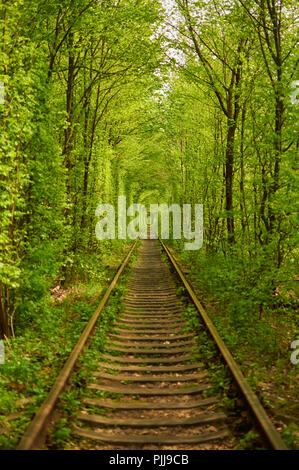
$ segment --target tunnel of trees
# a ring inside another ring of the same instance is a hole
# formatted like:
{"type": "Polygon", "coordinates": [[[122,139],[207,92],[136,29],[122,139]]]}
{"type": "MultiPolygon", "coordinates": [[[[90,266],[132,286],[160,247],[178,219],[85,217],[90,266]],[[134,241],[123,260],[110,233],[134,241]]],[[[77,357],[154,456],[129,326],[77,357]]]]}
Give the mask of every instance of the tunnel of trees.
{"type": "Polygon", "coordinates": [[[95,208],[102,203],[117,204],[118,195],[125,195],[130,202],[178,204],[204,204],[204,244],[200,251],[184,252],[182,240],[172,241],[173,248],[200,276],[202,286],[215,301],[225,304],[226,312],[218,325],[232,346],[241,340],[264,355],[264,347],[276,362],[296,338],[294,331],[296,304],[297,213],[298,97],[296,38],[296,2],[292,0],[172,0],[160,2],[156,0],[2,0],[0,4],[0,153],[1,157],[0,236],[0,337],[12,344],[29,329],[38,329],[50,307],[52,289],[56,286],[65,289],[92,274],[92,267],[124,247],[122,240],[97,240],[95,236],[95,208]]]}

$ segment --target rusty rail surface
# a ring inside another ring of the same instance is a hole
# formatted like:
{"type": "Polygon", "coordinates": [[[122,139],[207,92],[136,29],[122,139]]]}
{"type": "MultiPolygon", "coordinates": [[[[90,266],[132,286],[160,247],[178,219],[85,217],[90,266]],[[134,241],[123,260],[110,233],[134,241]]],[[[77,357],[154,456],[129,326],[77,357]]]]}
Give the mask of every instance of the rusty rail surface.
{"type": "Polygon", "coordinates": [[[256,394],[254,392],[249,385],[235,360],[217,331],[215,326],[205,310],[199,301],[191,286],[187,280],[167,246],[166,246],[160,238],[161,244],[168,257],[168,258],[187,291],[189,296],[197,309],[209,332],[216,344],[225,362],[228,366],[233,377],[240,391],[245,399],[264,438],[272,450],[287,450],[287,447],[268,416],[256,394]]]}
{"type": "Polygon", "coordinates": [[[73,370],[78,358],[95,326],[98,319],[120,277],[127,265],[136,247],[138,240],[136,240],[117,272],[100,302],[96,310],[90,319],[78,341],[64,365],[49,393],[37,412],[34,418],[28,427],[19,444],[16,450],[27,450],[34,449],[42,434],[47,423],[50,419],[60,394],[62,393],[73,370]]]}
{"type": "MultiPolygon", "coordinates": [[[[105,408],[108,414],[79,413],[74,422],[75,427],[73,435],[80,439],[94,440],[102,444],[130,446],[135,445],[139,448],[147,444],[168,445],[183,444],[194,445],[227,437],[226,415],[209,408],[206,413],[197,414],[195,410],[203,410],[207,406],[217,403],[217,397],[211,396],[206,398],[200,394],[210,388],[199,363],[190,361],[192,357],[195,338],[195,333],[184,331],[184,321],[181,317],[182,307],[176,293],[176,284],[169,268],[161,258],[161,251],[157,240],[145,243],[140,249],[139,260],[133,268],[125,298],[125,311],[120,314],[108,336],[104,351],[99,354],[99,370],[94,373],[94,381],[88,385],[90,392],[99,390],[120,394],[128,398],[120,402],[99,397],[84,398],[82,404],[105,408]],[[171,417],[154,415],[154,410],[182,410],[180,415],[171,417]],[[188,426],[199,426],[198,433],[184,434],[181,430],[182,426],[188,430],[188,426]],[[212,422],[218,425],[216,432],[205,432],[205,425],[212,422]],[[131,399],[137,395],[159,398],[155,401],[139,399],[131,399]],[[179,398],[184,394],[190,395],[190,400],[184,402],[179,398]],[[146,417],[138,414],[137,410],[148,410],[146,417]],[[149,429],[149,432],[135,433],[140,427],[149,429]],[[97,425],[96,432],[84,427],[97,425]],[[189,410],[187,416],[182,414],[184,408],[189,410]],[[128,409],[134,411],[132,417],[127,414],[128,409]],[[181,384],[191,382],[187,389],[181,384]],[[195,374],[199,383],[194,384],[195,374]],[[108,425],[111,432],[104,432],[108,425]],[[125,414],[121,415],[121,410],[126,410],[125,414]],[[171,433],[171,428],[179,430],[171,433]],[[204,432],[199,431],[203,425],[204,432]],[[165,401],[164,396],[170,397],[165,401]]],[[[265,411],[257,396],[250,387],[238,366],[169,249],[160,239],[161,248],[166,253],[171,266],[178,276],[228,367],[241,395],[245,400],[266,446],[274,450],[286,450],[287,448],[265,411]]],[[[78,358],[102,311],[136,247],[137,240],[133,245],[87,325],[44,402],[39,409],[16,449],[23,450],[39,448],[59,398],[65,387],[78,358]]]]}

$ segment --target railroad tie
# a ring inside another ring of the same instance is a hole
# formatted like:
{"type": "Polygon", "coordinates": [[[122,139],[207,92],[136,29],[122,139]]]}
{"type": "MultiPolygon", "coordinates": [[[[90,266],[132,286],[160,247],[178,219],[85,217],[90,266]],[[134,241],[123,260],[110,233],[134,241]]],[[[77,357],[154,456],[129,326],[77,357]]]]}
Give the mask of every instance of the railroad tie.
{"type": "Polygon", "coordinates": [[[219,398],[213,394],[203,364],[197,360],[195,336],[194,332],[189,332],[182,314],[184,307],[176,292],[176,285],[169,267],[162,258],[159,243],[154,240],[143,240],[135,263],[131,271],[124,300],[124,310],[116,320],[112,331],[108,335],[105,350],[100,357],[98,370],[94,374],[92,382],[88,384],[89,397],[84,399],[84,407],[77,416],[74,434],[79,439],[96,441],[98,445],[111,449],[128,448],[140,449],[176,445],[198,446],[202,443],[218,442],[229,435],[225,414],[217,409],[219,398]]]}

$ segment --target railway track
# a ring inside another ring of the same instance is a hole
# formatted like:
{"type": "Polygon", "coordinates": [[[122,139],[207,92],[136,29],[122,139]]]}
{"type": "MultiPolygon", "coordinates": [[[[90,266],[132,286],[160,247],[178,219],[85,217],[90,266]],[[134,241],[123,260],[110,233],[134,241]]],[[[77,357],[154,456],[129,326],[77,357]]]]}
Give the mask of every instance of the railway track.
{"type": "MultiPolygon", "coordinates": [[[[161,245],[190,298],[197,309],[207,330],[214,340],[246,404],[256,427],[266,447],[274,449],[287,449],[256,396],[250,388],[171,254],[165,245],[155,240],[143,240],[137,258],[131,271],[124,300],[124,311],[120,313],[108,335],[104,351],[98,355],[98,368],[91,383],[87,384],[88,396],[82,399],[81,410],[73,424],[73,436],[79,441],[90,441],[95,443],[96,448],[113,449],[142,449],[169,448],[194,449],[207,444],[211,448],[221,448],[222,442],[236,439],[231,419],[219,407],[220,396],[214,393],[204,364],[198,360],[198,342],[193,331],[188,330],[184,313],[185,307],[177,293],[177,286],[174,275],[161,255],[161,245]]],[[[64,389],[78,357],[95,325],[101,312],[135,248],[136,242],[118,272],[97,310],[93,316],[46,400],[29,426],[18,447],[24,449],[38,448],[42,437],[46,431],[60,394],[64,389]]]]}

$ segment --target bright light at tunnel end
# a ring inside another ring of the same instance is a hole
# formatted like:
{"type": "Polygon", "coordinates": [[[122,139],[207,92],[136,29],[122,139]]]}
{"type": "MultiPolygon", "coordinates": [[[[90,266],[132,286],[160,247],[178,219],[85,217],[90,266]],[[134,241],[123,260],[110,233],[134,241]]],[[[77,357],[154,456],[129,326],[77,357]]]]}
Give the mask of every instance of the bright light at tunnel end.
{"type": "Polygon", "coordinates": [[[166,204],[150,204],[149,212],[143,204],[137,203],[133,203],[127,208],[126,196],[119,196],[118,200],[117,209],[111,204],[100,204],[96,209],[95,216],[101,218],[97,223],[95,229],[96,238],[99,240],[112,239],[129,239],[133,240],[137,238],[146,239],[156,239],[160,236],[161,239],[170,239],[170,224],[172,218],[172,239],[180,239],[189,240],[184,243],[185,250],[197,250],[201,248],[203,244],[203,204],[194,204],[194,213],[192,217],[192,204],[173,204],[169,206],[166,204]],[[132,218],[127,225],[127,217],[132,218]]]}

